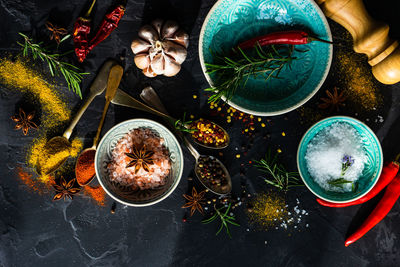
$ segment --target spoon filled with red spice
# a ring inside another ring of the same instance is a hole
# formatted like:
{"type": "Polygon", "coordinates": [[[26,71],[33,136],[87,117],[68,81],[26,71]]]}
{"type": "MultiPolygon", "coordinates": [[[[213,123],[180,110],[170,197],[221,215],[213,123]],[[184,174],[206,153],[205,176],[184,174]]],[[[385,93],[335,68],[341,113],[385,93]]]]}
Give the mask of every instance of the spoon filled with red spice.
{"type": "Polygon", "coordinates": [[[117,90],[123,75],[123,68],[119,65],[114,65],[111,69],[109,74],[105,96],[106,101],[104,107],[102,116],[99,124],[95,138],[94,138],[92,147],[86,149],[82,151],[77,160],[75,167],[75,172],[77,181],[80,186],[84,186],[88,184],[92,181],[95,176],[95,171],[94,162],[96,151],[97,146],[99,141],[101,132],[108,109],[112,99],[113,99],[117,90]]]}

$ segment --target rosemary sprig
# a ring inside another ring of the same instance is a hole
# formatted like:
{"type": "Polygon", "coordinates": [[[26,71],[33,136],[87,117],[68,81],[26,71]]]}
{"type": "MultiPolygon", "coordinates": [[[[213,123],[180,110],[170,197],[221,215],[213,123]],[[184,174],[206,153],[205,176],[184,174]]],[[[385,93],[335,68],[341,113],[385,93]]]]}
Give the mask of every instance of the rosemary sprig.
{"type": "MultiPolygon", "coordinates": [[[[23,47],[23,56],[28,56],[29,52],[32,54],[33,59],[40,58],[42,61],[47,63],[51,74],[54,78],[55,75],[59,76],[60,72],[68,84],[68,88],[74,92],[82,99],[82,95],[80,86],[83,76],[90,73],[84,72],[80,72],[79,68],[71,64],[61,60],[61,56],[62,57],[74,51],[71,51],[61,54],[54,52],[49,51],[46,47],[43,47],[43,42],[34,43],[32,39],[25,35],[26,34],[19,33],[24,39],[24,43],[17,43],[23,47]]],[[[64,41],[70,37],[70,34],[60,40],[60,43],[64,41]]]]}
{"type": "Polygon", "coordinates": [[[265,182],[271,185],[276,187],[285,192],[287,192],[290,188],[294,187],[303,186],[299,177],[298,172],[289,172],[281,165],[283,164],[278,163],[278,157],[277,159],[278,154],[275,154],[272,158],[270,149],[266,154],[265,158],[258,161],[254,160],[256,164],[255,166],[262,172],[266,173],[269,176],[263,178],[265,182]]]}
{"type": "Polygon", "coordinates": [[[351,183],[351,184],[354,182],[345,179],[343,178],[339,178],[337,179],[336,179],[328,181],[328,185],[329,184],[333,186],[341,187],[345,184],[351,183]]]}
{"type": "Polygon", "coordinates": [[[207,224],[208,224],[214,221],[218,218],[221,220],[221,225],[219,229],[216,233],[216,235],[218,235],[224,227],[226,230],[226,232],[231,239],[231,235],[229,229],[229,224],[236,226],[240,226],[239,224],[235,222],[235,218],[234,215],[230,216],[228,214],[231,207],[231,206],[230,202],[229,204],[225,211],[223,211],[223,207],[217,209],[215,205],[214,206],[215,214],[211,217],[208,219],[202,221],[202,223],[207,224]]]}
{"type": "Polygon", "coordinates": [[[183,132],[192,133],[196,131],[196,129],[190,129],[186,127],[186,125],[190,125],[193,121],[192,120],[186,121],[186,113],[185,111],[182,120],[179,119],[175,121],[174,126],[176,130],[183,132]]]}
{"type": "Polygon", "coordinates": [[[347,184],[351,184],[352,188],[352,191],[355,192],[358,188],[358,183],[356,183],[352,181],[347,180],[343,178],[337,178],[339,179],[330,180],[327,182],[328,184],[336,187],[340,187],[343,188],[343,185],[347,184]]]}
{"type": "Polygon", "coordinates": [[[215,58],[221,63],[205,63],[207,73],[211,74],[213,73],[217,74],[215,86],[204,90],[214,93],[208,99],[209,104],[213,102],[218,103],[221,97],[225,96],[226,100],[230,100],[233,96],[236,90],[240,87],[244,87],[250,77],[255,77],[262,74],[267,82],[272,78],[278,78],[280,72],[286,64],[290,64],[295,57],[292,58],[293,46],[288,46],[287,53],[282,53],[282,49],[279,49],[273,45],[263,49],[257,42],[257,44],[252,55],[244,53],[242,49],[238,48],[235,52],[235,57],[220,56],[216,55],[215,58]]]}

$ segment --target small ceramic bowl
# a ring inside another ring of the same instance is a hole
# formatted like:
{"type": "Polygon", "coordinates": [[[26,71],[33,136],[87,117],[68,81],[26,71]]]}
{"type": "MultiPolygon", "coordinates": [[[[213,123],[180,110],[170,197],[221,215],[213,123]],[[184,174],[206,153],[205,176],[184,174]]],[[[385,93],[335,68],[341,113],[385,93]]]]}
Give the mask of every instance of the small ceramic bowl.
{"type": "Polygon", "coordinates": [[[303,181],[310,191],[320,198],[335,203],[344,203],[356,200],[368,193],[375,185],[381,173],[383,166],[383,158],[382,149],[379,140],[370,128],[358,120],[350,117],[342,116],[338,116],[334,117],[330,117],[320,121],[312,126],[304,135],[300,142],[297,154],[297,164],[300,175],[303,181]],[[357,189],[353,192],[337,192],[327,191],[316,183],[310,174],[307,167],[305,157],[309,143],[321,130],[337,122],[346,123],[352,126],[357,131],[361,138],[368,160],[364,167],[361,177],[357,181],[357,189]]]}
{"type": "Polygon", "coordinates": [[[125,205],[140,207],[152,205],[161,201],[168,197],[175,189],[179,183],[183,172],[183,163],[184,163],[182,151],[179,143],[173,134],[164,126],[154,121],[146,119],[131,119],[123,122],[115,126],[108,131],[101,140],[97,148],[95,159],[95,167],[97,179],[108,195],[117,201],[125,205]],[[171,170],[167,180],[166,184],[155,189],[141,190],[134,191],[129,187],[123,186],[110,180],[107,171],[107,165],[111,159],[112,151],[120,139],[130,131],[139,128],[148,128],[164,139],[164,143],[170,154],[171,166],[171,170]]]}
{"type": "MultiPolygon", "coordinates": [[[[205,63],[216,63],[216,55],[231,56],[231,49],[240,43],[255,37],[279,31],[302,30],[316,37],[326,40],[332,40],[329,25],[324,15],[316,3],[311,0],[219,0],[212,8],[205,19],[200,33],[199,44],[199,57],[203,72],[209,84],[213,86],[217,78],[214,74],[207,73],[205,63]]],[[[318,90],[324,81],[329,71],[332,58],[332,45],[320,42],[310,42],[312,43],[297,46],[292,56],[298,58],[293,60],[290,66],[285,66],[279,74],[279,79],[270,79],[267,83],[264,76],[250,77],[243,88],[239,88],[228,102],[233,107],[241,111],[254,115],[269,116],[282,114],[293,110],[307,102],[318,90]]]]}

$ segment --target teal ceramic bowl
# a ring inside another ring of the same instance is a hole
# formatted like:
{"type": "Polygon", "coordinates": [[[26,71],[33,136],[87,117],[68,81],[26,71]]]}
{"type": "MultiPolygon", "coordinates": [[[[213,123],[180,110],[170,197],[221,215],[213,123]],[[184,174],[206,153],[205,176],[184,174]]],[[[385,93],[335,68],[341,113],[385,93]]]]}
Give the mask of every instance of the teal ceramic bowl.
{"type": "MultiPolygon", "coordinates": [[[[199,55],[202,68],[206,78],[212,87],[215,77],[206,73],[205,63],[214,63],[215,54],[228,55],[233,47],[243,41],[272,32],[299,29],[310,33],[314,36],[327,40],[331,40],[331,32],[325,17],[314,0],[219,0],[208,13],[201,30],[199,42],[199,55]]],[[[328,73],[332,58],[332,45],[319,42],[314,42],[296,47],[306,52],[294,52],[293,56],[299,58],[291,63],[291,69],[285,67],[278,76],[282,79],[272,79],[265,83],[265,77],[250,78],[245,87],[237,90],[229,104],[233,107],[244,112],[256,115],[267,116],[282,114],[297,108],[307,102],[318,90],[324,81],[328,73]]]]}
{"type": "Polygon", "coordinates": [[[369,192],[375,185],[381,173],[383,166],[383,158],[382,149],[379,140],[370,128],[360,121],[350,117],[340,116],[335,117],[330,117],[320,121],[311,127],[305,134],[300,142],[297,154],[297,164],[300,175],[303,181],[310,191],[320,198],[331,202],[340,203],[346,203],[360,198],[369,192]],[[305,157],[309,143],[321,130],[337,122],[349,124],[357,131],[361,138],[368,160],[364,167],[361,177],[358,180],[358,185],[355,192],[344,192],[346,193],[327,191],[318,185],[310,174],[307,168],[305,157]]]}
{"type": "Polygon", "coordinates": [[[173,134],[164,126],[154,121],[146,119],[131,119],[116,125],[107,132],[101,140],[97,148],[95,159],[95,167],[97,179],[107,194],[115,200],[125,205],[139,207],[153,205],[167,198],[175,189],[178,185],[182,175],[184,162],[181,148],[179,143],[173,134]],[[164,144],[169,152],[171,164],[171,170],[169,175],[166,179],[166,184],[160,187],[153,189],[133,191],[130,187],[126,187],[110,180],[108,174],[107,166],[111,159],[112,152],[118,141],[130,131],[139,128],[149,128],[159,136],[164,139],[164,144]]]}

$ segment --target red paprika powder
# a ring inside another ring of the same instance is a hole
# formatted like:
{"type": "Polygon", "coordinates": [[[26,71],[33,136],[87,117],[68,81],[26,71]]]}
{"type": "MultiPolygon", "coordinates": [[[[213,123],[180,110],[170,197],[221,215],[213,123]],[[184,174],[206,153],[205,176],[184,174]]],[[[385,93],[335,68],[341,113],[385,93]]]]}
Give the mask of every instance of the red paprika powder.
{"type": "Polygon", "coordinates": [[[82,186],[88,184],[92,179],[95,175],[95,169],[94,162],[96,150],[91,149],[86,151],[80,155],[77,161],[75,171],[77,183],[82,186]]]}

